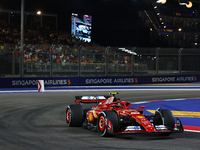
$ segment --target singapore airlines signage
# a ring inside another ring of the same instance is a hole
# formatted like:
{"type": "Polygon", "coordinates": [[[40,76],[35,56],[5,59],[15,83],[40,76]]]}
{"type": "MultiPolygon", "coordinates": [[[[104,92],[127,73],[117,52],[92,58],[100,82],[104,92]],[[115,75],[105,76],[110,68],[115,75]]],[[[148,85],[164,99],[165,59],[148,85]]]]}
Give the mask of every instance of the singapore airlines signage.
{"type": "Polygon", "coordinates": [[[107,79],[101,78],[103,79],[86,79],[85,82],[86,85],[91,84],[124,84],[128,83],[126,84],[130,83],[134,83],[134,81],[135,83],[134,78],[114,78],[116,79],[110,78],[105,78],[107,79]]]}
{"type": "Polygon", "coordinates": [[[171,77],[166,76],[164,77],[152,77],[152,83],[174,83],[178,82],[176,83],[181,82],[195,82],[197,80],[196,76],[169,76],[171,77]]]}
{"type": "MultiPolygon", "coordinates": [[[[12,80],[12,86],[28,86],[26,85],[30,86],[33,85],[31,86],[35,85],[39,85],[38,84],[37,80],[12,80]]],[[[44,84],[47,85],[68,85],[69,83],[68,82],[70,81],[66,80],[44,80],[44,84]]]]}

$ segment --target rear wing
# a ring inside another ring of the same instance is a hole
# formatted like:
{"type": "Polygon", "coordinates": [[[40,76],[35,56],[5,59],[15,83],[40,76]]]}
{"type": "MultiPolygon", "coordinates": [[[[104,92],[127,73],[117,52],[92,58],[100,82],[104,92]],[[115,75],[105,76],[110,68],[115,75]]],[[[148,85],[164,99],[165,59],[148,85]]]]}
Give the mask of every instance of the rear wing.
{"type": "Polygon", "coordinates": [[[102,102],[109,98],[111,96],[75,96],[76,100],[75,99],[76,104],[85,103],[97,103],[102,102]]]}

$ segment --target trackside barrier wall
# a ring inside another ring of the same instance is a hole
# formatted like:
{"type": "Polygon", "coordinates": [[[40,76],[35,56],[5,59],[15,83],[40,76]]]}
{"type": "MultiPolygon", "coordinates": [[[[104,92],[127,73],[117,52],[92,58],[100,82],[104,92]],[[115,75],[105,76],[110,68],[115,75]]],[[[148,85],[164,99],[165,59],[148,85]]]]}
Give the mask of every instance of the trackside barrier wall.
{"type": "Polygon", "coordinates": [[[125,85],[148,84],[169,83],[195,83],[200,82],[200,75],[198,74],[196,75],[178,75],[158,76],[111,76],[91,77],[42,77],[22,78],[0,78],[0,88],[11,88],[38,87],[38,80],[44,80],[44,85],[45,87],[58,86],[95,86],[116,85],[125,85]]]}
{"type": "Polygon", "coordinates": [[[186,48],[146,48],[128,47],[124,48],[114,47],[104,47],[98,46],[86,47],[50,45],[45,45],[41,44],[33,45],[28,44],[23,47],[24,51],[19,51],[21,50],[19,46],[9,45],[0,46],[0,88],[34,87],[37,87],[37,80],[44,80],[44,86],[80,86],[111,85],[124,85],[141,84],[164,83],[184,83],[199,82],[200,78],[200,49],[194,48],[190,49],[186,48]]]}

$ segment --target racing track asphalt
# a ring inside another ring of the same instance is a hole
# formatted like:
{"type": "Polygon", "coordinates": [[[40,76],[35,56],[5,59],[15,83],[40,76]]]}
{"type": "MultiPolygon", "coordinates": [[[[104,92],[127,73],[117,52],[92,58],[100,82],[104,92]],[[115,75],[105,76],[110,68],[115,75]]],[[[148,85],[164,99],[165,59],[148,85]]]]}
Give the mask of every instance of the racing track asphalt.
{"type": "MultiPolygon", "coordinates": [[[[15,149],[20,150],[44,150],[48,149],[55,150],[60,150],[64,149],[71,150],[100,150],[104,149],[115,150],[119,149],[128,150],[191,150],[189,149],[198,150],[200,146],[200,133],[186,132],[178,134],[173,134],[168,137],[164,137],[155,135],[143,135],[143,134],[119,136],[106,138],[100,137],[98,133],[87,130],[80,127],[67,127],[65,120],[65,110],[67,105],[74,104],[74,95],[108,95],[108,92],[64,92],[50,93],[52,92],[44,93],[24,93],[4,94],[0,94],[0,149],[5,150],[11,150],[15,149]]],[[[194,91],[180,90],[176,91],[147,91],[120,91],[117,97],[121,98],[121,100],[128,100],[132,102],[167,99],[184,98],[191,98],[200,97],[200,91],[194,91]]]]}

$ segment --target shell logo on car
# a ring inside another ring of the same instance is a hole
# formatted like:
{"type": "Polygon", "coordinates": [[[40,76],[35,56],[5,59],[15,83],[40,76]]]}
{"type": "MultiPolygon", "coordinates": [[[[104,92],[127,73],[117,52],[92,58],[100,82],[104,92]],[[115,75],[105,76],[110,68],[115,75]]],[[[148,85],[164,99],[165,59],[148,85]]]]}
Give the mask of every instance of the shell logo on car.
{"type": "Polygon", "coordinates": [[[92,121],[93,120],[93,116],[92,113],[89,113],[89,120],[92,121]]]}
{"type": "Polygon", "coordinates": [[[137,116],[137,118],[141,118],[140,119],[145,117],[143,116],[137,116]]]}

